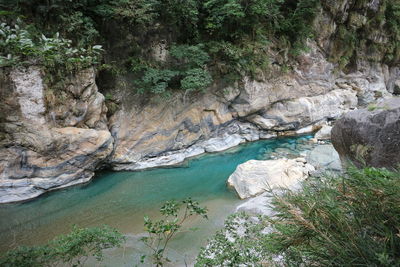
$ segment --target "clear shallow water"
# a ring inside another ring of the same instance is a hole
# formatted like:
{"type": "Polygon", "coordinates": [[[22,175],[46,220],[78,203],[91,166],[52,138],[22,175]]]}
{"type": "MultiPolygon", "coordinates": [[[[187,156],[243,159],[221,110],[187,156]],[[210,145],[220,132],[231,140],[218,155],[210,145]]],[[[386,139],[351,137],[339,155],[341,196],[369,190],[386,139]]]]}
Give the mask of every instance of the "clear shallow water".
{"type": "Polygon", "coordinates": [[[270,157],[276,151],[284,149],[296,152],[304,150],[306,141],[312,136],[305,136],[261,141],[245,144],[222,153],[208,154],[189,160],[179,167],[175,168],[162,168],[136,172],[105,172],[98,175],[91,183],[49,193],[30,202],[0,206],[0,253],[19,245],[35,245],[44,243],[57,235],[69,232],[73,224],[83,227],[96,226],[107,224],[117,228],[128,236],[128,242],[124,248],[107,252],[109,257],[103,264],[107,266],[114,266],[131,265],[137,261],[137,256],[143,253],[144,247],[137,241],[143,230],[143,216],[147,215],[157,219],[159,207],[167,200],[191,197],[208,207],[210,220],[206,221],[202,219],[195,219],[190,222],[190,227],[200,227],[199,231],[179,235],[171,245],[171,256],[182,263],[183,256],[190,262],[197,253],[199,247],[205,244],[206,240],[216,230],[221,227],[226,216],[234,211],[236,206],[240,203],[234,192],[226,188],[226,180],[239,164],[252,159],[264,159],[270,157]]]}

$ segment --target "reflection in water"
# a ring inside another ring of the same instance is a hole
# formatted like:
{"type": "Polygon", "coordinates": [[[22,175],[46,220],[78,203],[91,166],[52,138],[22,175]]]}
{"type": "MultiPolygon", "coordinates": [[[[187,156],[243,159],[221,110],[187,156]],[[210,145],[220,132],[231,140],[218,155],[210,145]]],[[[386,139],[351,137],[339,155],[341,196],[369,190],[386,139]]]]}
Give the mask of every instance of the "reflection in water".
{"type": "Polygon", "coordinates": [[[170,246],[174,248],[173,257],[177,258],[186,256],[189,262],[198,249],[216,229],[220,228],[224,219],[228,214],[232,213],[239,202],[235,194],[226,188],[225,182],[238,165],[248,160],[267,158],[275,151],[283,148],[294,153],[305,148],[304,142],[311,136],[302,137],[268,140],[245,144],[222,153],[204,155],[188,161],[178,168],[164,168],[135,172],[105,172],[98,175],[91,183],[49,193],[30,202],[0,206],[0,251],[4,251],[19,245],[35,245],[43,243],[57,235],[69,232],[73,224],[83,227],[107,224],[127,234],[129,238],[125,249],[108,252],[112,256],[103,263],[110,267],[112,262],[119,266],[126,264],[131,266],[143,249],[137,240],[139,235],[143,232],[143,215],[148,215],[153,218],[157,218],[159,207],[167,200],[191,197],[209,208],[209,220],[195,219],[190,222],[190,227],[200,227],[198,231],[179,235],[170,246]]]}

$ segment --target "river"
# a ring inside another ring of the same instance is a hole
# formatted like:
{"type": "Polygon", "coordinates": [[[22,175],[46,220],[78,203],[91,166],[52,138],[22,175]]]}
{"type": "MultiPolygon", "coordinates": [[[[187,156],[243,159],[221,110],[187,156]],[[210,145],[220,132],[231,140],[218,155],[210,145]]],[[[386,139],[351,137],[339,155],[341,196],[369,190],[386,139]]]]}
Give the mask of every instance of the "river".
{"type": "Polygon", "coordinates": [[[171,244],[169,255],[177,265],[193,261],[200,247],[206,244],[207,239],[218,229],[222,227],[224,219],[233,212],[238,204],[242,203],[233,192],[226,187],[226,181],[238,165],[251,159],[268,159],[276,149],[288,149],[295,153],[303,151],[310,136],[281,138],[244,144],[221,153],[207,154],[188,160],[180,166],[172,168],[162,168],[133,172],[101,172],[90,183],[48,193],[36,199],[25,203],[9,204],[0,206],[0,251],[3,252],[18,245],[35,245],[42,244],[60,234],[68,233],[74,224],[82,227],[97,226],[106,224],[116,228],[128,236],[128,240],[123,248],[107,251],[105,261],[99,266],[131,266],[137,264],[140,256],[147,251],[138,239],[143,233],[143,216],[147,215],[155,219],[159,218],[158,210],[165,201],[173,199],[180,200],[190,196],[208,208],[209,220],[196,218],[188,222],[188,227],[198,227],[197,231],[179,234],[171,244]]]}

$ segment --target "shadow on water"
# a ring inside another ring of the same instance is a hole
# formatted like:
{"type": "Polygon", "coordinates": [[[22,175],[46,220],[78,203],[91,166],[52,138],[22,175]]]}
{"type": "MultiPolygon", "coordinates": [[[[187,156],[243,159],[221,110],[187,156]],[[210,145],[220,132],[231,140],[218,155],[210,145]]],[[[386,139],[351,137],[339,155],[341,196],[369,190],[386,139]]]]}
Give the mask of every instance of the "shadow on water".
{"type": "Polygon", "coordinates": [[[235,194],[226,187],[226,180],[239,164],[252,159],[265,159],[275,149],[283,147],[291,147],[296,152],[296,145],[300,145],[302,141],[310,139],[311,135],[299,137],[285,138],[248,143],[221,153],[207,154],[188,160],[181,166],[173,168],[162,168],[133,172],[115,172],[107,171],[99,173],[91,183],[51,192],[31,201],[23,203],[11,204],[0,206],[0,251],[4,251],[19,245],[35,245],[44,243],[57,235],[69,232],[73,224],[83,227],[107,224],[116,228],[132,237],[130,253],[135,253],[134,244],[135,236],[143,232],[143,215],[157,217],[159,207],[167,200],[191,197],[208,207],[210,220],[206,222],[193,221],[192,225],[199,225],[202,230],[197,233],[178,237],[174,245],[184,254],[195,254],[198,247],[202,245],[211,234],[222,225],[224,219],[228,214],[232,213],[239,202],[235,194]]]}

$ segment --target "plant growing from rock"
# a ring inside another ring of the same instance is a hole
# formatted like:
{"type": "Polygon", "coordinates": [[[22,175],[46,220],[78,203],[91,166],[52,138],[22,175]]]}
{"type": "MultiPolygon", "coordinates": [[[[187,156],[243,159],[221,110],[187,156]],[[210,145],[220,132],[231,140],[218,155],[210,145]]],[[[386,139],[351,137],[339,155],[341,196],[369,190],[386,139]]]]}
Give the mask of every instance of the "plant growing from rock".
{"type": "MultiPolygon", "coordinates": [[[[145,229],[148,234],[149,235],[140,239],[151,251],[151,258],[153,263],[157,266],[163,266],[164,263],[170,261],[166,255],[166,251],[169,243],[177,233],[181,232],[182,227],[189,218],[196,216],[200,216],[207,219],[207,209],[200,207],[198,202],[194,201],[190,198],[180,201],[168,201],[160,208],[160,212],[164,217],[163,219],[156,221],[151,220],[148,216],[144,216],[144,223],[145,229]]],[[[146,256],[142,256],[142,263],[143,263],[146,256]]]]}

